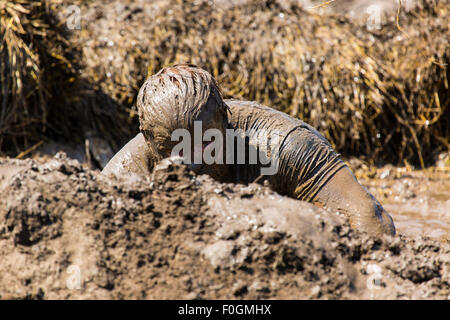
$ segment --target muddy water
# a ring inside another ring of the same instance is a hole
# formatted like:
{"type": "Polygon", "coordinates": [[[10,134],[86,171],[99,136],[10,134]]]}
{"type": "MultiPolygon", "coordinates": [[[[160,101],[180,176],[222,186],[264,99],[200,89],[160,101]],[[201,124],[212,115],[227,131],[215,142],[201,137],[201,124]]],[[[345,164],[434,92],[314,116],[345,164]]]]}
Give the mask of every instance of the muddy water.
{"type": "Polygon", "coordinates": [[[392,216],[396,225],[398,233],[410,236],[422,235],[445,241],[450,241],[450,166],[436,167],[423,170],[411,170],[407,168],[402,168],[386,167],[370,171],[358,169],[356,173],[361,183],[368,188],[371,193],[382,203],[385,208],[392,216]]]}

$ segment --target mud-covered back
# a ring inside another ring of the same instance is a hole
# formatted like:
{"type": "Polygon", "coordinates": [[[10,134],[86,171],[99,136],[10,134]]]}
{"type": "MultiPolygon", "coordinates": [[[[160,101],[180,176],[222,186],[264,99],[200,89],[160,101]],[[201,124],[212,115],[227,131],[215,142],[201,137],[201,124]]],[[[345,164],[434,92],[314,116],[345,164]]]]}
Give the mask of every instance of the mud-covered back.
{"type": "Polygon", "coordinates": [[[269,166],[259,163],[253,164],[240,164],[233,166],[236,181],[247,183],[260,179],[268,180],[273,189],[282,194],[286,194],[301,199],[310,201],[319,190],[332,176],[336,172],[345,165],[326,139],[315,129],[301,120],[293,118],[281,112],[254,102],[235,100],[225,100],[231,111],[229,122],[231,128],[243,130],[246,135],[246,153],[256,149],[260,153],[266,154],[271,160],[271,166],[277,160],[277,169],[275,175],[261,176],[261,168],[269,166]]]}

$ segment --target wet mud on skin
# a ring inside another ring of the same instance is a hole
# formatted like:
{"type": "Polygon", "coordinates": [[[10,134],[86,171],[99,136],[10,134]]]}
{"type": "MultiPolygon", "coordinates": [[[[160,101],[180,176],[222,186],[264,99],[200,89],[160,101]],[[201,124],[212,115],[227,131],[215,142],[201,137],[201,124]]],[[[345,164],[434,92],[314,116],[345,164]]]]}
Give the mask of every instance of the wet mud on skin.
{"type": "Polygon", "coordinates": [[[303,202],[283,197],[260,185],[221,184],[206,176],[196,176],[184,167],[164,162],[155,169],[150,178],[144,179],[134,176],[109,178],[58,154],[44,163],[31,160],[0,159],[0,271],[0,298],[67,299],[85,298],[125,299],[317,299],[446,299],[450,298],[450,243],[420,236],[372,237],[352,229],[344,217],[303,202]]]}

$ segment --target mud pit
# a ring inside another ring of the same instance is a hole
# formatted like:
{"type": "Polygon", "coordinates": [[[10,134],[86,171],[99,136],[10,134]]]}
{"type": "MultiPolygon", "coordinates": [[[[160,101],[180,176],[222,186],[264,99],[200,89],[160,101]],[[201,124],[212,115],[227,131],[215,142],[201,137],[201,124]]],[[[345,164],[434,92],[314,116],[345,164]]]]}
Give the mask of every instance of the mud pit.
{"type": "Polygon", "coordinates": [[[290,299],[331,298],[348,299],[392,298],[449,299],[450,246],[448,241],[406,236],[374,238],[350,229],[344,217],[315,207],[310,204],[280,196],[259,185],[248,186],[217,183],[206,176],[195,176],[182,166],[170,164],[158,168],[151,179],[143,180],[137,177],[107,178],[80,165],[77,161],[68,159],[62,153],[42,164],[33,160],[0,159],[0,245],[1,257],[0,298],[89,299],[167,299],[290,299]]]}

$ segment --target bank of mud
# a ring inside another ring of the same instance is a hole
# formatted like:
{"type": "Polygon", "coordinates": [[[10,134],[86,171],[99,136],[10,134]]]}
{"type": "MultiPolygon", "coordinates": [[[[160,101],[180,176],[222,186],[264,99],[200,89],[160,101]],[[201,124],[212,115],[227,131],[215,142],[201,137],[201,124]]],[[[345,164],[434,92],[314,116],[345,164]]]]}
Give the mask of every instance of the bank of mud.
{"type": "Polygon", "coordinates": [[[121,299],[309,299],[313,298],[338,299],[376,299],[383,298],[406,299],[449,299],[450,242],[420,237],[404,236],[373,238],[350,228],[344,217],[306,203],[280,196],[260,185],[219,184],[206,176],[195,176],[183,167],[172,164],[161,165],[148,180],[134,177],[107,178],[67,158],[62,153],[44,163],[28,160],[0,159],[0,267],[0,298],[73,299],[83,298],[121,299]]]}

